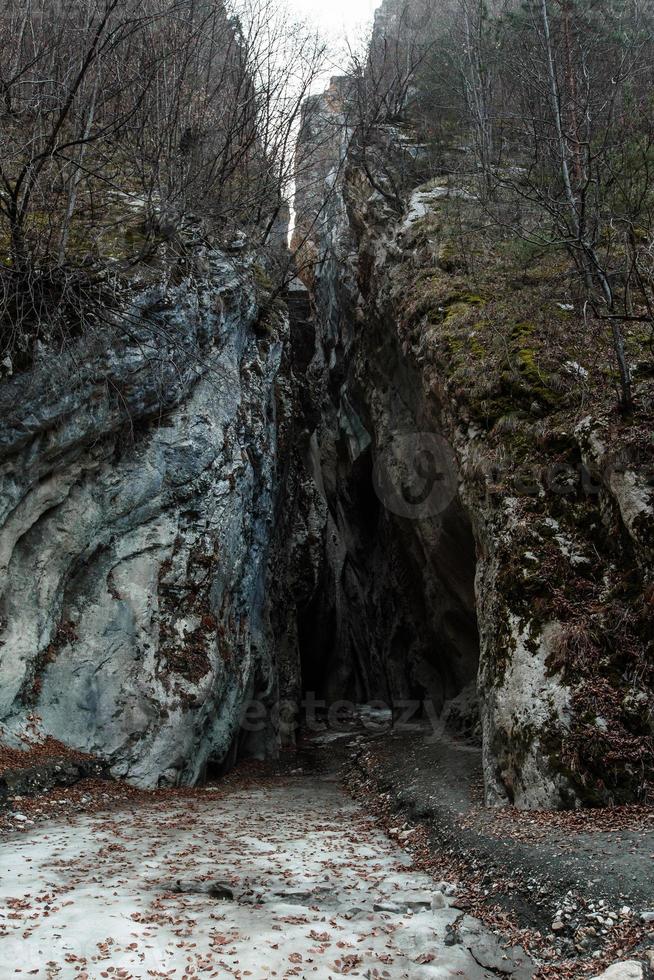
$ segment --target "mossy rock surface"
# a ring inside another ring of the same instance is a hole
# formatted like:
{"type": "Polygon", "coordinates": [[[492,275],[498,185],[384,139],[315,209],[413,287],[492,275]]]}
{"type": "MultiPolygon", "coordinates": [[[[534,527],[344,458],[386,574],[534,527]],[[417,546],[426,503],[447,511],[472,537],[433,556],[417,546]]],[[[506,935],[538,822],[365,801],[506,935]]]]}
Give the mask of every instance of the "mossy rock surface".
{"type": "MultiPolygon", "coordinates": [[[[439,401],[444,429],[465,442],[474,429],[475,449],[486,468],[477,479],[467,474],[467,504],[480,522],[495,515],[492,561],[500,569],[490,586],[496,626],[484,670],[501,687],[515,652],[512,615],[528,630],[528,645],[535,656],[546,623],[560,623],[566,639],[547,661],[547,677],[570,689],[572,718],[566,731],[553,718],[549,740],[539,742],[548,766],[572,788],[567,806],[576,799],[587,805],[634,800],[643,790],[643,774],[654,770],[653,734],[639,723],[637,713],[622,710],[626,686],[637,684],[643,691],[654,691],[654,599],[634,558],[634,544],[621,519],[617,504],[592,468],[587,445],[576,431],[583,417],[603,418],[602,439],[654,471],[654,414],[654,371],[649,336],[639,323],[624,326],[639,401],[636,412],[622,416],[617,407],[617,379],[610,329],[601,321],[578,315],[574,270],[563,254],[539,251],[509,237],[475,230],[476,244],[468,250],[466,240],[453,244],[446,203],[440,200],[437,214],[420,219],[419,236],[433,235],[431,244],[400,257],[395,300],[399,334],[407,356],[414,356],[439,401]],[[520,500],[516,528],[499,518],[506,496],[520,500]],[[597,728],[596,718],[609,718],[609,735],[597,728]],[[448,259],[465,253],[469,262],[450,265],[448,259]]],[[[654,532],[643,516],[634,526],[643,554],[654,545],[654,532]]],[[[532,744],[526,729],[523,749],[532,744]]],[[[519,764],[520,745],[513,746],[519,764]]]]}

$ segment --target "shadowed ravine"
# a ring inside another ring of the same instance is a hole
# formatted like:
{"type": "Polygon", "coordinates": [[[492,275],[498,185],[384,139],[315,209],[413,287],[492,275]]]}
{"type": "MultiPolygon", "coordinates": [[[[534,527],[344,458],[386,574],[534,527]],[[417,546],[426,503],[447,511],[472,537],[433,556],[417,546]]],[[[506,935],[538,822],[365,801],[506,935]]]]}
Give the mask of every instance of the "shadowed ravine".
{"type": "Polygon", "coordinates": [[[350,45],[342,67],[311,28],[288,17],[282,0],[5,0],[0,5],[0,979],[284,978],[654,980],[654,224],[654,0],[501,0],[381,0],[367,39],[350,45]]]}

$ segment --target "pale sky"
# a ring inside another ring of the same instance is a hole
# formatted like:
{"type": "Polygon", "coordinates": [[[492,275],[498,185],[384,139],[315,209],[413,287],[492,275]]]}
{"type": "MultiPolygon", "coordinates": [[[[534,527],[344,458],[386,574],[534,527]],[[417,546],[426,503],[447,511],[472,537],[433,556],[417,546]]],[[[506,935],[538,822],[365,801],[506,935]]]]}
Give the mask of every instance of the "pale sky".
{"type": "Polygon", "coordinates": [[[297,12],[298,16],[307,21],[338,46],[344,37],[354,43],[359,39],[362,29],[370,25],[376,8],[380,5],[381,0],[287,0],[288,6],[297,12]]]}
{"type": "Polygon", "coordinates": [[[319,27],[339,33],[345,30],[355,29],[360,23],[370,21],[375,10],[380,4],[382,0],[288,0],[290,6],[297,10],[300,15],[315,22],[319,27]]]}

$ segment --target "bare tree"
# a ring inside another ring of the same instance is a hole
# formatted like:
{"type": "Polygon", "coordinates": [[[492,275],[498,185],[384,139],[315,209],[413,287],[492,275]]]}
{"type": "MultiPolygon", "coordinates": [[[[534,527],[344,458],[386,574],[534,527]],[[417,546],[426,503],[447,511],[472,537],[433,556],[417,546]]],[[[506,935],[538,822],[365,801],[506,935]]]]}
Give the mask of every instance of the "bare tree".
{"type": "Polygon", "coordinates": [[[9,0],[0,14],[0,245],[5,254],[0,263],[0,349],[16,363],[28,357],[35,338],[70,334],[92,320],[94,311],[110,305],[117,289],[129,281],[130,267],[153,258],[162,248],[182,253],[195,242],[228,242],[241,230],[252,249],[264,249],[281,226],[292,179],[293,144],[303,100],[323,65],[324,47],[314,34],[285,15],[275,0],[84,0],[69,5],[52,0],[9,0]]]}
{"type": "Polygon", "coordinates": [[[346,106],[347,124],[352,130],[350,157],[363,171],[371,186],[396,210],[402,210],[406,190],[405,167],[407,160],[397,153],[396,133],[386,131],[407,116],[410,103],[414,97],[416,77],[420,67],[428,56],[434,41],[431,24],[434,17],[433,8],[422,0],[406,0],[391,8],[389,22],[377,19],[370,35],[360,52],[351,48],[348,72],[350,83],[346,106]]]}
{"type": "Polygon", "coordinates": [[[639,263],[632,229],[646,217],[642,206],[654,190],[650,175],[650,128],[633,102],[633,94],[641,84],[649,87],[653,60],[651,4],[622,4],[573,5],[569,0],[540,0],[524,13],[507,20],[504,85],[514,104],[511,125],[511,157],[522,166],[508,174],[496,168],[494,178],[533,206],[547,221],[520,229],[531,240],[547,247],[565,248],[578,271],[585,303],[595,316],[609,323],[620,384],[622,406],[631,407],[632,387],[622,322],[637,318],[651,322],[650,289],[645,282],[643,262],[639,263]],[[629,165],[620,167],[619,162],[627,145],[633,154],[629,165]],[[640,184],[640,215],[629,187],[640,184]],[[633,313],[634,286],[638,289],[642,313],[633,313]],[[632,246],[625,247],[625,233],[632,246]],[[510,82],[509,73],[519,82],[510,82]]]}
{"type": "Polygon", "coordinates": [[[469,133],[471,153],[461,167],[477,175],[479,196],[489,219],[510,229],[512,233],[542,248],[567,251],[577,272],[580,286],[580,310],[608,323],[620,384],[620,401],[625,408],[632,406],[632,384],[623,326],[629,320],[642,320],[654,327],[649,276],[652,233],[651,212],[652,182],[650,105],[654,59],[654,10],[651,0],[618,3],[613,0],[532,0],[528,3],[453,0],[437,29],[439,36],[417,82],[424,89],[438,91],[441,101],[431,103],[432,114],[448,112],[450,132],[469,133]]]}

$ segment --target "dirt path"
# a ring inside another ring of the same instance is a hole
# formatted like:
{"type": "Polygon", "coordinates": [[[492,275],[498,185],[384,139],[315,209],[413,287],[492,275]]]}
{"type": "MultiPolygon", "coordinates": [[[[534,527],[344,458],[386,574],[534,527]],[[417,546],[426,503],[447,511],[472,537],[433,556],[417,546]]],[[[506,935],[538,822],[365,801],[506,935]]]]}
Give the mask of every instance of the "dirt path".
{"type": "Polygon", "coordinates": [[[588,893],[596,901],[603,899],[609,907],[650,908],[653,896],[654,808],[635,805],[611,808],[544,812],[484,808],[483,803],[481,749],[468,744],[419,732],[394,733],[371,744],[361,753],[359,769],[372,775],[407,811],[418,812],[430,823],[442,847],[453,847],[463,854],[467,851],[489,870],[493,864],[516,882],[512,897],[530,900],[529,887],[519,888],[521,876],[529,884],[538,879],[537,895],[531,895],[533,920],[545,929],[551,923],[555,909],[569,891],[588,893]]]}
{"type": "Polygon", "coordinates": [[[460,931],[462,915],[430,878],[411,869],[411,858],[378,830],[330,778],[299,776],[273,779],[257,787],[155,800],[107,814],[79,814],[68,823],[49,824],[0,843],[0,977],[32,976],[47,978],[151,977],[326,978],[342,976],[419,980],[448,977],[483,978],[499,975],[480,966],[501,958],[504,976],[527,977],[532,972],[509,959],[492,936],[479,931],[471,919],[460,931]],[[205,892],[215,881],[225,881],[233,888],[234,900],[219,900],[205,892]],[[184,891],[174,891],[179,880],[184,891]]]}

